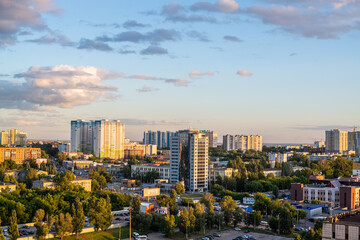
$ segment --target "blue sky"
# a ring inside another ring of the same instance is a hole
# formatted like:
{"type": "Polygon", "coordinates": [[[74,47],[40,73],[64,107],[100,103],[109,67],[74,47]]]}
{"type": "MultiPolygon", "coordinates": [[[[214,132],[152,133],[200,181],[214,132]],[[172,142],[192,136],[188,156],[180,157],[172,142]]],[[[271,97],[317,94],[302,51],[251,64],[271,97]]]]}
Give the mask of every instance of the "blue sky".
{"type": "Polygon", "coordinates": [[[359,95],[355,89],[359,89],[360,61],[360,0],[304,0],[286,1],[272,0],[244,1],[235,0],[187,1],[157,1],[79,0],[75,1],[31,0],[1,0],[0,5],[0,130],[14,127],[29,131],[29,138],[70,139],[70,119],[122,119],[126,124],[126,136],[134,140],[141,140],[144,130],[174,130],[186,128],[212,129],[222,134],[263,134],[263,142],[311,142],[317,139],[324,139],[324,129],[339,127],[346,131],[358,123],[360,116],[358,109],[359,95]]]}

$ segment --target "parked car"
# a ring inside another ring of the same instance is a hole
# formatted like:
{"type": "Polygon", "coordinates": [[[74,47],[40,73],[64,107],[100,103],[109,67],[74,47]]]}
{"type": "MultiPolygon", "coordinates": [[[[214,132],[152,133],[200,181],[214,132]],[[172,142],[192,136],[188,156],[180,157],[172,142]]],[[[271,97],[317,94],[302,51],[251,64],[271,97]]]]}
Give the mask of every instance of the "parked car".
{"type": "Polygon", "coordinates": [[[202,237],[202,240],[211,240],[207,237],[202,237]]]}
{"type": "Polygon", "coordinates": [[[140,235],[135,238],[138,240],[147,240],[148,239],[146,235],[140,235]]]}
{"type": "Polygon", "coordinates": [[[247,230],[244,231],[244,233],[249,233],[251,231],[247,229],[247,230]]]}
{"type": "Polygon", "coordinates": [[[139,236],[140,236],[140,234],[136,232],[133,232],[132,236],[135,238],[139,236]]]}
{"type": "Polygon", "coordinates": [[[216,232],[212,234],[214,235],[212,236],[217,237],[221,237],[221,234],[217,232],[216,232]]]}
{"type": "Polygon", "coordinates": [[[234,230],[236,231],[240,231],[242,230],[238,227],[235,227],[234,230]]]}

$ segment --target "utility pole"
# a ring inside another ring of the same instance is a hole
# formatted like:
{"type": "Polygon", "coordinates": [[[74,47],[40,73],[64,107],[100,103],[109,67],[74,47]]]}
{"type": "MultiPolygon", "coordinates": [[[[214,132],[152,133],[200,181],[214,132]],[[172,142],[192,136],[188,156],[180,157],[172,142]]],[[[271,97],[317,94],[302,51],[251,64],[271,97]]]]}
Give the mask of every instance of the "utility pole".
{"type": "Polygon", "coordinates": [[[121,240],[122,228],[121,230],[122,225],[120,222],[119,227],[119,240],[121,240]]]}
{"type": "MultiPolygon", "coordinates": [[[[280,236],[280,221],[279,214],[277,215],[278,221],[278,233],[280,236]]],[[[131,239],[130,238],[130,240],[131,240],[131,239]]]]}
{"type": "Polygon", "coordinates": [[[131,240],[131,208],[129,209],[130,215],[130,219],[129,217],[130,222],[129,227],[129,240],[131,240]]]}

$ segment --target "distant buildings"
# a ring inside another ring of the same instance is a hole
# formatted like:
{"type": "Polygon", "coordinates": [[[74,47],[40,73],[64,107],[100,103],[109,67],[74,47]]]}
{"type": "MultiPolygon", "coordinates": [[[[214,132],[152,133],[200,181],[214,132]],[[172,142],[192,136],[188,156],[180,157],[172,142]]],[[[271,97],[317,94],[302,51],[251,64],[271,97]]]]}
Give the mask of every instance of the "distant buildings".
{"type": "Polygon", "coordinates": [[[15,146],[20,147],[26,147],[27,145],[27,132],[22,131],[18,129],[10,129],[7,131],[1,131],[0,134],[0,145],[6,146],[10,146],[15,147],[15,146]]]}
{"type": "Polygon", "coordinates": [[[130,159],[131,157],[142,158],[146,156],[150,156],[158,154],[157,153],[157,145],[147,144],[149,145],[139,144],[135,142],[129,142],[124,145],[124,154],[125,158],[130,159]]]}
{"type": "Polygon", "coordinates": [[[58,144],[58,148],[59,152],[70,152],[71,150],[71,143],[67,143],[59,142],[58,144]]]}
{"type": "MultiPolygon", "coordinates": [[[[171,137],[176,133],[168,131],[164,132],[160,131],[145,131],[144,133],[143,144],[150,144],[157,145],[159,149],[166,148],[170,148],[171,141],[171,137]]],[[[217,132],[209,130],[201,130],[201,132],[205,133],[209,140],[209,147],[217,147],[218,137],[218,136],[217,132]]]]}
{"type": "Polygon", "coordinates": [[[335,153],[342,153],[348,150],[348,131],[342,131],[338,129],[331,129],[333,130],[328,130],[325,132],[326,140],[326,152],[335,153]]]}
{"type": "Polygon", "coordinates": [[[289,154],[287,153],[268,153],[269,160],[270,162],[271,168],[274,168],[275,166],[276,161],[278,163],[282,163],[287,162],[287,161],[289,154]]]}
{"type": "Polygon", "coordinates": [[[202,192],[207,191],[208,187],[208,152],[209,142],[208,137],[205,132],[197,130],[182,130],[175,133],[175,134],[171,139],[170,174],[170,183],[176,183],[180,181],[185,181],[185,188],[193,192],[202,192]]]}
{"type": "Polygon", "coordinates": [[[170,146],[171,137],[175,134],[174,133],[169,131],[164,132],[158,131],[145,131],[144,133],[143,144],[147,145],[151,144],[152,145],[158,145],[156,146],[160,149],[165,148],[169,148],[170,146]]]}
{"type": "Polygon", "coordinates": [[[355,152],[356,155],[359,156],[360,152],[359,153],[360,147],[360,133],[359,131],[355,131],[353,132],[348,132],[348,149],[355,152]]]}
{"type": "Polygon", "coordinates": [[[207,130],[205,133],[209,140],[209,147],[213,147],[213,148],[217,147],[218,140],[218,136],[217,132],[213,131],[207,130]]]}
{"type": "Polygon", "coordinates": [[[11,160],[15,161],[16,164],[20,165],[24,163],[24,161],[28,160],[41,158],[41,149],[39,148],[34,148],[14,147],[0,147],[0,163],[4,162],[6,160],[11,160]]]}
{"type": "Polygon", "coordinates": [[[71,152],[77,152],[92,153],[95,157],[104,158],[119,159],[124,158],[125,125],[118,120],[108,121],[110,120],[83,121],[85,120],[75,120],[71,122],[71,152]]]}
{"type": "Polygon", "coordinates": [[[243,151],[251,150],[262,151],[262,136],[254,135],[247,136],[241,135],[234,135],[236,136],[230,135],[224,135],[223,138],[223,149],[228,151],[241,149],[243,151]]]}

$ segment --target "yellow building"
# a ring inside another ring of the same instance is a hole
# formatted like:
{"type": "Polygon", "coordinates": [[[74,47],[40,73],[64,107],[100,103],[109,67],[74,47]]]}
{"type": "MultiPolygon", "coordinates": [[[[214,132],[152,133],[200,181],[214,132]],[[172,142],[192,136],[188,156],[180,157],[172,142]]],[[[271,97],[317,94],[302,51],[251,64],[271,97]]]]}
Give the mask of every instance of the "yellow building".
{"type": "Polygon", "coordinates": [[[8,138],[8,133],[4,131],[3,131],[1,132],[0,133],[0,145],[6,146],[8,144],[9,136],[8,138]]]}
{"type": "Polygon", "coordinates": [[[3,147],[0,147],[0,163],[4,162],[6,160],[12,160],[16,162],[16,164],[20,165],[24,163],[24,161],[34,159],[36,159],[41,157],[41,149],[39,148],[33,148],[15,147],[11,147],[7,148],[3,147]]]}
{"type": "Polygon", "coordinates": [[[11,192],[16,190],[16,184],[12,183],[10,183],[0,182],[0,192],[11,192]]]}
{"type": "MultiPolygon", "coordinates": [[[[36,180],[32,182],[33,186],[33,188],[42,188],[55,189],[56,187],[56,183],[52,181],[46,180],[36,180]]],[[[85,179],[79,178],[72,181],[72,182],[75,186],[79,186],[83,187],[85,191],[91,191],[91,179],[85,179]]]]}
{"type": "Polygon", "coordinates": [[[85,191],[91,191],[91,184],[92,180],[90,179],[79,178],[72,181],[72,182],[74,185],[83,187],[85,191]]]}

